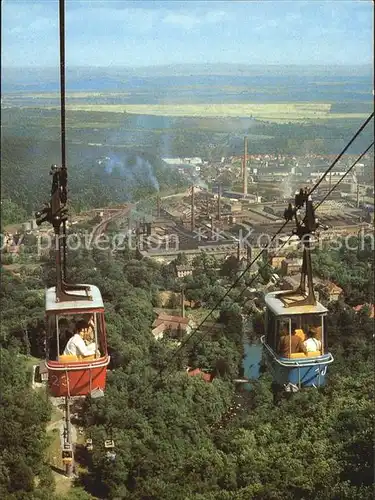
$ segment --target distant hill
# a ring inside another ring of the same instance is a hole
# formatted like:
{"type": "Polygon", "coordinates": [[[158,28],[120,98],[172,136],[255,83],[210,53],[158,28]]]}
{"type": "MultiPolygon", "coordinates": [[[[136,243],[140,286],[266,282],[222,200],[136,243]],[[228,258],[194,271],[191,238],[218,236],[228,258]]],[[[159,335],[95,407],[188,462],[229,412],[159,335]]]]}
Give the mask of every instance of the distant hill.
{"type": "MultiPolygon", "coordinates": [[[[135,88],[144,86],[148,79],[171,77],[212,77],[216,76],[229,77],[291,77],[332,78],[353,77],[364,78],[372,82],[373,69],[371,65],[353,66],[322,66],[270,65],[265,66],[257,65],[222,64],[182,64],[174,65],[147,67],[75,67],[67,68],[67,87],[71,90],[103,91],[108,90],[120,90],[124,88],[135,88]]],[[[2,92],[24,91],[37,92],[49,92],[59,90],[59,75],[58,64],[53,68],[2,68],[2,92]]]]}

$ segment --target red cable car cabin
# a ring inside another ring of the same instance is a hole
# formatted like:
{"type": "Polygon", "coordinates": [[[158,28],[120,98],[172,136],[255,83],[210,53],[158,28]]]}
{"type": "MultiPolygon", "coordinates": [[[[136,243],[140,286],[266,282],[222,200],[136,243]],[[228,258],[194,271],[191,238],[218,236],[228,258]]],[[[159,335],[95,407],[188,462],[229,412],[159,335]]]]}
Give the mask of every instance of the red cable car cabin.
{"type": "Polygon", "coordinates": [[[47,356],[46,364],[48,371],[48,383],[51,394],[56,397],[85,396],[83,395],[102,396],[105,388],[107,367],[110,359],[107,351],[103,301],[99,289],[91,285],[81,285],[83,290],[75,290],[75,295],[80,295],[79,300],[72,296],[72,300],[56,301],[56,286],[46,290],[46,306],[47,340],[46,346],[47,356]],[[91,348],[95,342],[94,354],[86,356],[64,353],[68,341],[77,331],[82,322],[91,324],[90,331],[92,336],[90,340],[91,348]],[[88,293],[84,290],[88,287],[88,293]]]}

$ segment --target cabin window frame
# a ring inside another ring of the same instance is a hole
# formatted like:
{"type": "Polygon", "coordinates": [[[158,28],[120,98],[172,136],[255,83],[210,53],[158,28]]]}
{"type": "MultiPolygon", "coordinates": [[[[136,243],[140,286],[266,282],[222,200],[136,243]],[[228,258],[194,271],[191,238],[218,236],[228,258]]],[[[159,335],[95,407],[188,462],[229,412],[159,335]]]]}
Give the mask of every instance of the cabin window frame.
{"type": "Polygon", "coordinates": [[[326,317],[327,319],[327,314],[322,314],[321,317],[321,326],[322,330],[321,337],[321,351],[322,355],[324,355],[326,351],[326,328],[327,322],[326,317]]]}
{"type": "Polygon", "coordinates": [[[327,313],[311,313],[309,314],[291,315],[290,318],[292,320],[290,324],[290,336],[291,334],[291,323],[294,321],[299,329],[302,329],[305,335],[305,339],[306,341],[307,333],[306,325],[303,320],[304,316],[316,317],[320,317],[320,325],[312,325],[317,326],[321,328],[321,337],[320,339],[321,343],[321,347],[320,351],[322,355],[325,354],[326,342],[325,343],[326,329],[326,321],[327,313]]]}
{"type": "MultiPolygon", "coordinates": [[[[326,329],[326,321],[327,313],[312,313],[308,315],[305,316],[319,317],[320,319],[320,323],[318,327],[322,328],[321,329],[321,338],[319,339],[321,342],[321,347],[320,352],[321,350],[322,356],[325,352],[325,348],[326,342],[325,343],[326,329]]],[[[303,330],[305,334],[306,336],[307,334],[306,327],[304,327],[303,330]]],[[[300,323],[300,328],[302,328],[302,322],[301,320],[300,323]]],[[[302,321],[303,315],[301,315],[300,317],[302,321]]],[[[318,325],[314,325],[312,326],[316,326],[318,325]]]]}
{"type": "Polygon", "coordinates": [[[275,352],[279,353],[279,348],[281,336],[280,334],[281,330],[281,325],[287,323],[288,327],[289,345],[289,355],[291,352],[291,333],[292,317],[294,316],[279,316],[276,318],[275,327],[275,337],[277,336],[278,337],[278,341],[276,345],[276,349],[275,352]]]}
{"type": "MultiPolygon", "coordinates": [[[[101,314],[103,316],[102,312],[95,311],[87,313],[83,312],[79,312],[75,313],[71,311],[72,312],[58,312],[54,313],[55,321],[55,332],[50,332],[49,337],[51,341],[53,335],[56,335],[57,355],[56,359],[58,360],[60,353],[60,336],[59,321],[64,318],[72,317],[74,321],[78,318],[83,317],[87,314],[93,315],[94,319],[94,340],[96,348],[95,359],[99,358],[101,356],[97,356],[97,351],[99,350],[98,333],[98,325],[97,314],[101,314]]],[[[101,337],[103,337],[102,326],[103,321],[100,321],[101,325],[101,337]]],[[[51,320],[51,327],[53,323],[51,320]]],[[[73,331],[73,336],[75,333],[73,331]]],[[[53,317],[53,315],[49,315],[53,317]]],[[[64,350],[66,346],[65,344],[64,350]]]]}
{"type": "Polygon", "coordinates": [[[94,314],[94,340],[96,349],[95,354],[95,359],[99,358],[98,357],[98,352],[99,348],[98,341],[98,336],[97,317],[97,313],[96,311],[92,314],[94,314]]]}
{"type": "Polygon", "coordinates": [[[318,313],[301,314],[279,315],[276,314],[267,307],[265,311],[266,339],[266,343],[274,352],[278,352],[278,348],[281,335],[280,336],[281,325],[287,323],[289,332],[289,350],[291,353],[291,344],[292,324],[295,323],[297,329],[302,329],[306,337],[307,333],[307,329],[306,326],[310,326],[308,321],[303,319],[307,317],[313,317],[315,320],[311,326],[321,327],[321,338],[319,339],[321,343],[321,347],[320,351],[323,356],[327,351],[326,333],[327,319],[327,313],[322,312],[318,313]]]}
{"type": "MultiPolygon", "coordinates": [[[[101,308],[87,311],[82,310],[78,311],[70,310],[56,310],[46,311],[45,317],[46,329],[46,347],[45,358],[49,361],[59,361],[60,352],[60,348],[62,348],[62,354],[65,349],[66,345],[62,345],[63,343],[60,337],[61,332],[59,328],[59,320],[69,318],[75,322],[80,319],[90,316],[93,318],[94,326],[94,340],[96,347],[96,351],[94,355],[94,359],[99,359],[108,355],[106,336],[106,332],[105,311],[101,308]]],[[[75,331],[71,333],[74,335],[75,331]]]]}
{"type": "Polygon", "coordinates": [[[276,331],[277,319],[277,315],[267,308],[266,310],[265,319],[266,331],[267,335],[266,336],[267,344],[276,352],[277,348],[276,341],[276,331]]]}
{"type": "Polygon", "coordinates": [[[58,361],[60,354],[60,338],[59,321],[59,315],[57,314],[55,314],[55,330],[57,350],[56,356],[58,361]]]}
{"type": "MultiPolygon", "coordinates": [[[[47,314],[46,317],[46,347],[45,345],[46,351],[46,359],[50,360],[51,358],[51,345],[53,341],[55,335],[56,321],[55,316],[52,314],[47,314]]],[[[57,349],[57,342],[56,344],[56,351],[57,349]]],[[[56,353],[56,360],[57,358],[57,351],[56,353]]]]}

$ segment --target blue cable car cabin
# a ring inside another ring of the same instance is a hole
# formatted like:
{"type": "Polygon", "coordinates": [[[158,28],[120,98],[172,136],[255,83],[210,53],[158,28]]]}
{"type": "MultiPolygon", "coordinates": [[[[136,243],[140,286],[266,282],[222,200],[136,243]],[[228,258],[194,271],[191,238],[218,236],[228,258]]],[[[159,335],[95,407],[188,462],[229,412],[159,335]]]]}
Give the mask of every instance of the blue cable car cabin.
{"type": "Polygon", "coordinates": [[[261,338],[265,360],[275,383],[289,391],[295,392],[303,387],[320,387],[325,384],[327,368],[334,360],[332,354],[327,351],[326,328],[325,318],[328,311],[323,305],[316,300],[313,284],[311,253],[313,247],[315,230],[320,226],[315,217],[315,212],[311,196],[307,190],[302,189],[296,193],[294,206],[290,203],[284,214],[286,221],[296,220],[296,228],[294,232],[300,239],[303,247],[303,256],[300,285],[295,291],[280,291],[269,293],[265,296],[266,310],[266,334],[261,338]],[[300,209],[305,205],[305,216],[300,219],[300,209]]]}
{"type": "Polygon", "coordinates": [[[264,355],[265,361],[273,377],[275,383],[289,391],[295,391],[304,387],[322,387],[325,383],[327,366],[334,361],[331,353],[327,352],[326,329],[326,319],[327,309],[317,301],[315,305],[287,305],[281,297],[285,292],[271,292],[265,296],[266,308],[265,328],[266,333],[261,340],[264,347],[264,355]],[[314,331],[316,351],[306,350],[304,343],[307,339],[309,331],[314,331]]]}

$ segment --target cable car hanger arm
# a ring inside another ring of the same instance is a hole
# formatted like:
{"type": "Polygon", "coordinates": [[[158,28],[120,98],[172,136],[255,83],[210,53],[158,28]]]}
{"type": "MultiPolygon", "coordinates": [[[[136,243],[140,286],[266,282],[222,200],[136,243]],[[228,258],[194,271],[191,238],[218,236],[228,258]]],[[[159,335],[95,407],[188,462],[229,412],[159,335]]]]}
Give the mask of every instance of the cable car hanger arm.
{"type": "Polygon", "coordinates": [[[62,167],[52,165],[50,174],[52,175],[51,202],[43,207],[43,209],[35,214],[38,227],[44,222],[48,222],[53,226],[55,234],[56,289],[56,301],[61,302],[67,301],[92,300],[90,293],[90,287],[71,284],[66,282],[67,271],[66,244],[66,225],[68,214],[67,203],[68,199],[67,194],[67,182],[68,178],[66,162],[66,138],[65,115],[65,4],[64,0],[59,0],[59,7],[60,72],[60,100],[61,104],[60,108],[61,126],[61,159],[62,167]],[[84,294],[77,294],[67,293],[70,291],[84,291],[84,294]]]}

